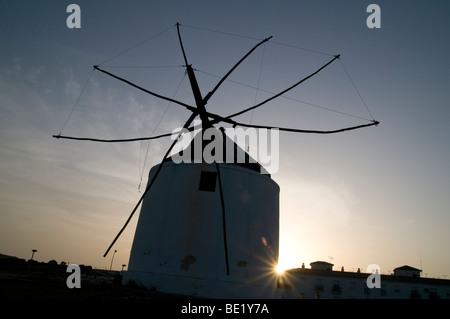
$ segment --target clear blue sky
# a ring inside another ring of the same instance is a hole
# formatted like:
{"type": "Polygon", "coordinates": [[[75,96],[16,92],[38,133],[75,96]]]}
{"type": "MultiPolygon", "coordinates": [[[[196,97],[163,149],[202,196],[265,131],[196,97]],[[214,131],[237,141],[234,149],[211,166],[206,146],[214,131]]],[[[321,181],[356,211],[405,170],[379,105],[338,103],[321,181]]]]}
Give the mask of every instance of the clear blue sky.
{"type": "MultiPolygon", "coordinates": [[[[272,41],[259,49],[229,79],[256,87],[275,93],[331,60],[329,55],[282,46],[277,42],[331,54],[342,54],[341,59],[287,96],[364,118],[371,119],[341,65],[348,71],[374,118],[381,122],[381,126],[330,136],[321,136],[280,133],[280,169],[273,177],[281,187],[280,210],[281,261],[292,267],[318,260],[330,261],[349,270],[379,264],[383,273],[405,264],[420,268],[429,276],[450,275],[450,258],[447,247],[450,242],[450,149],[449,108],[450,4],[446,1],[353,1],[174,1],[9,1],[2,4],[0,12],[1,47],[0,54],[0,252],[25,258],[31,257],[31,249],[39,249],[34,258],[43,261],[56,260],[109,268],[110,259],[101,256],[141,195],[138,188],[142,173],[144,186],[149,168],[160,160],[170,140],[151,142],[146,162],[147,143],[99,144],[52,139],[51,135],[59,134],[86,81],[91,79],[62,132],[67,135],[107,138],[135,137],[168,132],[184,123],[189,113],[172,104],[165,115],[167,103],[137,91],[98,72],[91,74],[93,65],[102,63],[151,36],[180,22],[189,60],[197,70],[200,87],[205,95],[221,76],[260,39],[273,35],[272,41]],[[81,29],[67,29],[66,6],[76,2],[81,8],[81,29]],[[381,7],[381,29],[368,29],[366,8],[372,2],[381,7]],[[188,25],[247,36],[239,37],[193,29],[188,25]]],[[[170,68],[108,69],[159,93],[192,103],[192,95],[186,78],[175,92],[185,73],[174,27],[132,50],[107,62],[105,66],[175,66],[170,68]]],[[[315,129],[329,129],[368,123],[364,120],[329,112],[284,97],[253,112],[251,120],[256,123],[315,129]]],[[[268,97],[266,93],[228,81],[207,105],[208,110],[227,115],[268,97]]],[[[115,265],[127,264],[137,216],[116,245],[115,265]]],[[[249,113],[239,119],[250,122],[249,113]]]]}

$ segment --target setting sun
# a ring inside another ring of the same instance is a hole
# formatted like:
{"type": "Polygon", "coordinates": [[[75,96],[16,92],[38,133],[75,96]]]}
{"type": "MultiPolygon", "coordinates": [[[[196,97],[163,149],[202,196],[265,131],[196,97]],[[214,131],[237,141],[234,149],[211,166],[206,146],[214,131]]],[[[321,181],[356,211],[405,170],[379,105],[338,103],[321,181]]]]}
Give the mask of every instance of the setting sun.
{"type": "Polygon", "coordinates": [[[287,269],[280,264],[278,264],[275,269],[276,273],[281,275],[284,271],[285,270],[287,269]]]}

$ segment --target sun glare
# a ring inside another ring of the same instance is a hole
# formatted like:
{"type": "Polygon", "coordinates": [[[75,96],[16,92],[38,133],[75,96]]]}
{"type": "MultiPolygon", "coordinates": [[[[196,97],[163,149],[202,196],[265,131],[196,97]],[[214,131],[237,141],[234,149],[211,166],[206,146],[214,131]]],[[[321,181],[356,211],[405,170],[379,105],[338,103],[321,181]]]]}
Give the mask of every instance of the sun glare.
{"type": "Polygon", "coordinates": [[[280,264],[276,266],[275,270],[277,273],[277,274],[281,275],[284,271],[285,270],[283,266],[282,268],[282,264],[281,266],[280,264]]]}

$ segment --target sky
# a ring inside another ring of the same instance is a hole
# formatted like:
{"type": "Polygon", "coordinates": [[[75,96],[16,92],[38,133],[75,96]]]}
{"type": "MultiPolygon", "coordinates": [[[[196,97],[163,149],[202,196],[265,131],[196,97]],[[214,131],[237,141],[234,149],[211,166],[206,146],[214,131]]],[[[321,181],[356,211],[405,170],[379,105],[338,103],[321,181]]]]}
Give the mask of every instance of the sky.
{"type": "MultiPolygon", "coordinates": [[[[406,264],[423,270],[422,276],[444,278],[450,277],[450,150],[449,146],[450,64],[450,4],[446,1],[286,1],[19,1],[2,2],[0,13],[0,222],[0,253],[28,259],[36,248],[35,260],[47,262],[52,259],[102,268],[110,268],[112,254],[103,259],[103,253],[124,223],[143,191],[149,169],[160,161],[171,139],[123,144],[107,144],[53,139],[53,134],[114,139],[162,134],[182,126],[190,114],[183,108],[143,93],[92,69],[95,64],[157,93],[194,105],[174,25],[179,22],[188,59],[195,69],[203,95],[255,44],[269,36],[274,37],[254,52],[230,77],[207,104],[207,109],[221,115],[228,115],[250,106],[289,86],[328,62],[338,53],[341,57],[313,78],[274,101],[236,119],[257,124],[325,130],[370,123],[372,117],[382,123],[378,126],[332,135],[280,133],[279,170],[271,176],[280,185],[280,262],[286,269],[319,260],[333,262],[334,269],[363,270],[370,264],[379,264],[382,273],[391,273],[395,268],[406,264]],[[81,7],[81,28],[68,29],[66,8],[73,2],[81,7]],[[371,3],[379,4],[382,28],[368,28],[366,8],[371,3]]],[[[113,270],[127,264],[138,216],[136,215],[115,246],[113,270]]]]}

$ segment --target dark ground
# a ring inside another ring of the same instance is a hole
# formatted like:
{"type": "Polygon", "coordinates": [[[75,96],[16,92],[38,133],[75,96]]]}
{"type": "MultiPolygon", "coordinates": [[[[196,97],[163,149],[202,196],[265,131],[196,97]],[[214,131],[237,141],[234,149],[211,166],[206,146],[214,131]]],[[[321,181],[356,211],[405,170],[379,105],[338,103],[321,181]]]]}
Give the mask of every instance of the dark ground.
{"type": "MultiPolygon", "coordinates": [[[[7,299],[129,299],[182,298],[178,296],[168,295],[159,293],[136,287],[128,287],[117,284],[110,281],[94,280],[81,280],[81,288],[68,288],[66,284],[66,277],[59,275],[37,272],[25,273],[27,272],[10,272],[0,271],[0,299],[4,300],[7,299]]],[[[67,276],[71,275],[67,272],[67,276]]]]}
{"type": "Polygon", "coordinates": [[[187,299],[183,296],[160,293],[135,286],[125,286],[121,285],[120,273],[116,271],[96,270],[89,266],[80,265],[81,271],[81,288],[68,288],[66,280],[73,273],[67,272],[67,266],[54,263],[43,263],[28,261],[14,257],[5,259],[3,254],[0,259],[0,300],[10,299],[20,300],[41,299],[57,299],[61,300],[65,299],[106,300],[110,299],[123,300],[176,299],[187,299]]]}
{"type": "MultiPolygon", "coordinates": [[[[308,307],[313,311],[318,311],[325,316],[324,311],[329,310],[334,315],[342,308],[342,312],[351,319],[351,314],[361,316],[360,311],[354,311],[357,305],[369,309],[376,316],[374,310],[378,309],[383,311],[380,315],[385,314],[388,305],[393,310],[386,302],[375,304],[373,300],[368,300],[369,304],[362,304],[363,300],[353,301],[351,305],[342,300],[334,301],[322,301],[319,305],[317,301],[273,300],[209,300],[161,293],[133,286],[121,286],[120,281],[120,273],[93,269],[89,266],[81,266],[81,288],[68,288],[66,282],[71,273],[66,272],[68,266],[51,263],[41,263],[26,261],[18,258],[10,259],[0,254],[0,307],[3,313],[23,317],[29,315],[63,316],[104,317],[129,317],[135,315],[158,318],[163,317],[173,318],[200,317],[208,317],[208,314],[185,314],[181,310],[188,306],[200,306],[209,305],[225,309],[225,303],[266,303],[270,310],[270,314],[255,314],[241,311],[229,314],[224,311],[214,313],[214,317],[219,318],[225,317],[244,318],[275,318],[290,317],[301,309],[306,313],[308,307]]],[[[419,310],[416,303],[400,304],[403,317],[407,308],[411,311],[419,310]]],[[[433,304],[433,310],[438,305],[433,304]]]]}

